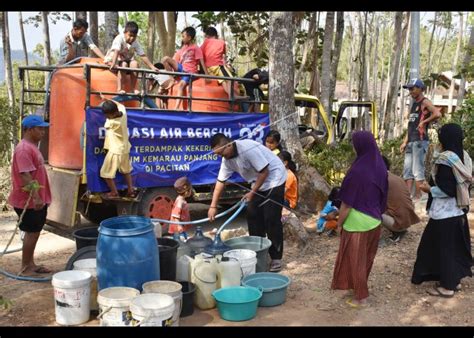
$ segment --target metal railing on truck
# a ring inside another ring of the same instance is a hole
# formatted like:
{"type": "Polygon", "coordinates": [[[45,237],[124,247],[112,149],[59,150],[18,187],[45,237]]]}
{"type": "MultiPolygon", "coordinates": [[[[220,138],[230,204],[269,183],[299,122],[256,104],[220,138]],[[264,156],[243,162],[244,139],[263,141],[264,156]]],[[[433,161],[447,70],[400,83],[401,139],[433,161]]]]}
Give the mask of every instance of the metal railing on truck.
{"type": "MultiPolygon", "coordinates": [[[[261,104],[268,104],[267,100],[252,100],[240,99],[236,100],[234,96],[234,86],[235,82],[240,83],[252,83],[256,82],[254,79],[198,74],[179,72],[172,72],[161,70],[158,74],[163,74],[173,76],[187,76],[191,78],[188,85],[187,96],[156,94],[148,93],[146,81],[151,79],[145,74],[157,74],[156,71],[140,68],[133,69],[133,71],[139,73],[138,77],[141,83],[142,91],[138,94],[130,93],[120,94],[117,92],[91,91],[91,79],[92,73],[91,69],[95,68],[100,69],[109,69],[107,65],[93,64],[84,64],[84,77],[86,80],[86,107],[90,107],[90,95],[100,95],[129,96],[138,97],[141,104],[139,109],[148,110],[162,110],[164,109],[150,108],[145,106],[145,98],[176,99],[180,99],[187,100],[188,104],[187,112],[193,112],[192,105],[193,100],[200,101],[229,102],[230,108],[230,112],[234,112],[234,106],[238,103],[261,104]],[[231,89],[230,98],[223,99],[219,98],[193,97],[193,80],[200,78],[231,81],[231,89]]],[[[129,67],[116,67],[112,68],[116,70],[132,71],[129,67]]],[[[186,111],[184,110],[174,110],[175,111],[186,111]]],[[[168,108],[165,110],[173,110],[168,108]]]]}
{"type": "MultiPolygon", "coordinates": [[[[25,106],[44,106],[44,117],[47,122],[49,119],[49,107],[50,85],[52,76],[56,70],[71,68],[84,68],[84,78],[86,81],[86,93],[85,108],[90,107],[90,95],[99,95],[130,96],[138,98],[140,102],[140,109],[147,110],[164,110],[164,109],[145,107],[145,98],[176,99],[180,99],[187,100],[188,104],[187,110],[175,110],[167,108],[166,110],[193,112],[192,107],[193,100],[202,101],[229,102],[230,108],[230,112],[235,112],[234,106],[239,103],[260,104],[268,104],[268,100],[254,100],[240,99],[236,100],[234,96],[234,83],[249,83],[256,82],[254,79],[197,74],[178,72],[161,71],[158,73],[152,70],[140,68],[133,69],[133,71],[139,73],[138,77],[141,83],[142,89],[140,94],[129,93],[121,94],[117,92],[95,91],[91,90],[91,79],[92,73],[91,69],[95,68],[100,69],[109,69],[107,65],[93,64],[73,64],[81,59],[77,58],[63,65],[51,66],[19,66],[19,77],[21,84],[20,107],[20,115],[22,119],[25,114],[25,106]],[[149,93],[145,82],[149,79],[145,74],[164,74],[174,76],[190,76],[190,81],[188,88],[188,95],[184,96],[155,94],[149,93]],[[193,97],[193,79],[199,78],[231,81],[231,93],[230,98],[215,98],[193,97]],[[28,71],[50,72],[45,85],[46,89],[25,87],[25,73],[29,77],[28,71]],[[47,94],[42,102],[37,102],[25,101],[25,95],[30,93],[39,94],[47,94]]],[[[112,69],[117,70],[130,71],[130,68],[116,66],[112,69]]]]}

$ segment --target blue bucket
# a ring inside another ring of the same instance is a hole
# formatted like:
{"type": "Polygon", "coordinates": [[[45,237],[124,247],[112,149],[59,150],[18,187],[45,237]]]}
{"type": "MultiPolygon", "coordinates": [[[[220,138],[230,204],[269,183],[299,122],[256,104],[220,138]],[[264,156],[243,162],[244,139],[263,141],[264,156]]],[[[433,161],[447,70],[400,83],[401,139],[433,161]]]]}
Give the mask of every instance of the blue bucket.
{"type": "Polygon", "coordinates": [[[219,313],[222,319],[230,321],[246,321],[255,318],[259,301],[262,296],[262,291],[256,288],[252,287],[234,286],[236,287],[225,287],[214,291],[212,294],[216,301],[219,313]]]}
{"type": "Polygon", "coordinates": [[[262,298],[260,299],[259,306],[264,307],[268,307],[275,306],[283,304],[286,300],[286,296],[287,288],[291,282],[290,278],[281,274],[276,273],[264,272],[261,272],[250,275],[243,278],[242,283],[243,286],[261,288],[263,292],[262,298]]]}
{"type": "Polygon", "coordinates": [[[131,287],[142,291],[142,285],[146,282],[160,279],[160,272],[159,253],[154,231],[154,226],[149,218],[137,216],[120,216],[106,219],[100,223],[97,247],[97,269],[98,289],[101,290],[106,288],[118,286],[123,287],[131,287]]]}

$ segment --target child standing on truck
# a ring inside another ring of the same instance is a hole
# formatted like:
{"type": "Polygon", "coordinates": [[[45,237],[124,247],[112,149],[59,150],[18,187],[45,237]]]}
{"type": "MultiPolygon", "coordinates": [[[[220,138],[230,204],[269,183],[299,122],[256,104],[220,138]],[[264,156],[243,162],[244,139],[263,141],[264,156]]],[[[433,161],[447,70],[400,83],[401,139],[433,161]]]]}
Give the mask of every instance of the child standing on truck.
{"type": "Polygon", "coordinates": [[[125,107],[120,103],[110,100],[105,100],[102,105],[102,110],[107,119],[104,126],[106,130],[105,134],[104,147],[107,153],[100,171],[100,175],[106,182],[111,192],[103,195],[105,199],[116,199],[120,198],[116,185],[114,181],[117,170],[122,173],[126,181],[127,187],[127,197],[136,198],[136,192],[133,188],[131,175],[132,167],[130,161],[130,153],[131,145],[128,138],[129,138],[127,126],[127,117],[125,107]]]}
{"type": "MultiPolygon", "coordinates": [[[[178,50],[172,58],[168,56],[164,57],[162,62],[166,70],[171,71],[198,74],[198,64],[207,76],[208,72],[204,64],[202,51],[194,42],[196,31],[193,27],[186,27],[182,32],[182,48],[178,50]]],[[[182,76],[178,84],[178,96],[184,96],[184,90],[190,82],[190,76],[182,76]]],[[[178,111],[180,104],[181,106],[182,99],[176,99],[176,103],[174,109],[178,111]]]]}
{"type": "MultiPolygon", "coordinates": [[[[181,177],[176,180],[174,184],[174,188],[178,195],[173,205],[170,221],[187,222],[191,220],[188,205],[186,201],[186,198],[190,197],[192,193],[192,186],[190,182],[187,177],[181,177]]],[[[168,230],[169,234],[178,234],[179,237],[183,235],[186,241],[187,239],[187,235],[186,231],[192,226],[190,225],[182,225],[171,223],[168,230]]]]}
{"type": "MultiPolygon", "coordinates": [[[[134,21],[130,21],[125,24],[124,32],[123,35],[117,35],[114,39],[112,45],[105,58],[104,62],[109,65],[111,71],[117,63],[121,67],[138,68],[138,62],[134,59],[135,53],[139,55],[145,64],[151,69],[159,72],[159,70],[151,63],[137,39],[138,30],[139,30],[138,26],[134,21]]],[[[125,89],[124,91],[126,74],[129,73],[131,81],[131,87],[135,94],[139,94],[139,90],[136,89],[137,76],[136,72],[128,72],[119,71],[117,75],[117,91],[121,94],[125,94],[125,89]]]]}
{"type": "MultiPolygon", "coordinates": [[[[204,41],[200,47],[203,55],[204,62],[208,72],[210,75],[226,77],[233,77],[232,73],[228,66],[226,58],[226,44],[224,40],[218,39],[218,34],[216,28],[212,27],[207,27],[205,30],[205,37],[204,41]]],[[[220,85],[222,85],[228,95],[230,101],[231,98],[231,81],[225,80],[217,80],[220,85]]],[[[239,95],[237,83],[234,81],[234,99],[243,99],[248,97],[239,95]]]]}

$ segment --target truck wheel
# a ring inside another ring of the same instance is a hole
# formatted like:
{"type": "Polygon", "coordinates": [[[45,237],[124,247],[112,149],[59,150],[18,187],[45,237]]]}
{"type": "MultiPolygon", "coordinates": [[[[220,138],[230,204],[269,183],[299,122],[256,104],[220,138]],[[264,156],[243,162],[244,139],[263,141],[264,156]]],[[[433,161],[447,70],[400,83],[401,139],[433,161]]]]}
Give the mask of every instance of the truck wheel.
{"type": "Polygon", "coordinates": [[[117,210],[115,205],[100,203],[90,203],[86,214],[85,210],[87,206],[85,204],[81,214],[88,220],[96,224],[100,224],[100,222],[106,219],[117,216],[117,210]]]}
{"type": "MultiPolygon", "coordinates": [[[[177,195],[173,188],[153,188],[147,190],[138,204],[137,214],[143,216],[152,218],[156,218],[168,220],[170,219],[171,212],[174,201],[177,195]]],[[[168,228],[168,224],[163,224],[162,229],[164,233],[168,228]]]]}

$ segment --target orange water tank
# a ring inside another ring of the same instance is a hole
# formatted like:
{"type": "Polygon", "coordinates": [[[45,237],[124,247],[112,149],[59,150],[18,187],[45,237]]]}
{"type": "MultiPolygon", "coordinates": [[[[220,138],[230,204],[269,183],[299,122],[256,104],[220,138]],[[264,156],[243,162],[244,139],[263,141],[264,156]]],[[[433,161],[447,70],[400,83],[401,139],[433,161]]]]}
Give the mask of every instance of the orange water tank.
{"type": "MultiPolygon", "coordinates": [[[[61,168],[70,169],[82,169],[83,165],[83,151],[80,145],[81,133],[81,129],[85,120],[86,85],[83,68],[71,68],[59,69],[53,74],[50,86],[50,113],[49,146],[48,160],[50,165],[61,168]]],[[[117,92],[117,76],[108,70],[92,68],[91,73],[91,90],[96,91],[102,91],[117,92]]],[[[79,64],[90,63],[101,63],[99,58],[82,58],[79,64]]],[[[91,106],[97,106],[102,101],[98,95],[91,95],[91,106]]],[[[124,103],[128,106],[139,106],[138,102],[131,101],[124,103]]],[[[125,88],[129,93],[131,88],[125,88]]]]}
{"type": "MultiPolygon", "coordinates": [[[[211,79],[207,84],[203,78],[200,78],[192,82],[192,95],[193,99],[192,104],[192,110],[200,112],[227,112],[231,111],[229,102],[225,102],[202,100],[196,100],[196,98],[211,98],[228,99],[228,95],[225,91],[222,85],[219,85],[217,80],[211,79]]],[[[168,95],[178,95],[178,86],[176,83],[171,89],[168,95]]],[[[183,99],[180,109],[184,110],[188,110],[188,99],[183,99]]],[[[168,99],[168,109],[174,109],[176,100],[174,99],[168,99]]],[[[188,96],[189,85],[185,88],[183,96],[188,96]]]]}

